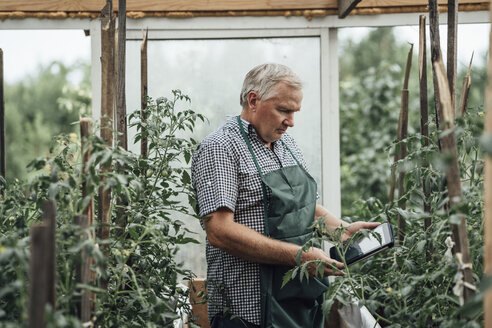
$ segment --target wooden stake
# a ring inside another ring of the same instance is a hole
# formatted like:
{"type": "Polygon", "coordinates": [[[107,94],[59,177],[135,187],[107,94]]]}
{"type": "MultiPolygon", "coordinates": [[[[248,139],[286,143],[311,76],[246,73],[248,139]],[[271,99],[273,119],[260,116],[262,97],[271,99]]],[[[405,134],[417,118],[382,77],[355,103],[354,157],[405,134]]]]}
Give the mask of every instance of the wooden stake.
{"type": "MultiPolygon", "coordinates": [[[[141,46],[141,53],[140,51],[141,57],[141,115],[142,123],[146,122],[147,118],[145,112],[146,107],[147,109],[148,84],[148,68],[147,57],[148,29],[146,29],[141,46]]],[[[141,139],[141,156],[145,158],[147,157],[148,147],[148,140],[143,130],[140,132],[144,135],[141,139]]]]}
{"type": "Polygon", "coordinates": [[[126,150],[128,149],[127,140],[126,102],[125,87],[126,49],[126,0],[119,0],[118,15],[118,48],[117,59],[118,57],[117,66],[117,97],[116,99],[117,117],[118,145],[126,150]]]}
{"type": "MultiPolygon", "coordinates": [[[[451,163],[446,171],[446,177],[449,201],[450,206],[458,205],[462,199],[461,183],[455,134],[453,129],[454,127],[454,110],[452,106],[450,92],[443,62],[440,58],[434,65],[434,70],[436,74],[440,95],[440,102],[442,111],[439,114],[441,121],[441,130],[448,132],[441,138],[442,152],[450,155],[451,159],[451,163]]],[[[466,225],[466,217],[457,213],[460,217],[460,224],[451,224],[454,238],[456,253],[461,253],[464,266],[464,281],[473,286],[473,280],[466,225]]],[[[465,303],[473,294],[473,290],[466,287],[464,289],[464,297],[465,303]]]]}
{"type": "MultiPolygon", "coordinates": [[[[438,9],[437,0],[429,0],[429,20],[431,47],[431,59],[433,71],[434,98],[436,126],[438,130],[440,123],[438,114],[440,111],[440,100],[439,89],[437,85],[436,74],[434,68],[434,64],[441,56],[440,44],[439,27],[439,16],[438,9]]],[[[439,140],[438,143],[439,149],[441,149],[441,143],[439,140]]]]}
{"type": "MultiPolygon", "coordinates": [[[[83,199],[88,196],[87,187],[87,183],[85,178],[88,164],[90,157],[91,149],[88,140],[91,134],[91,118],[81,118],[80,121],[81,146],[82,152],[82,197],[83,199]]],[[[87,216],[88,220],[88,225],[91,226],[93,225],[93,200],[92,198],[86,208],[82,210],[83,215],[87,216]]]]}
{"type": "Polygon", "coordinates": [[[45,321],[45,307],[48,301],[48,296],[52,287],[48,284],[49,256],[50,241],[49,243],[50,228],[45,222],[31,226],[30,231],[30,256],[29,279],[29,328],[43,328],[46,326],[45,321]]]}
{"type": "Polygon", "coordinates": [[[48,200],[43,203],[43,215],[44,221],[48,228],[49,228],[47,256],[48,260],[47,263],[48,271],[47,281],[48,287],[47,301],[52,305],[53,309],[56,309],[56,202],[53,200],[48,200]]]}
{"type": "MultiPolygon", "coordinates": [[[[492,276],[492,156],[486,153],[485,157],[484,180],[484,277],[492,276]]],[[[485,135],[492,136],[492,56],[489,56],[488,71],[488,83],[485,95],[486,112],[485,117],[485,135]]],[[[483,301],[484,324],[484,328],[492,328],[492,288],[489,288],[485,294],[483,301]]],[[[489,54],[492,54],[492,30],[489,36],[489,54]]],[[[492,19],[492,6],[490,6],[490,16],[492,19]]]]}
{"type": "MultiPolygon", "coordinates": [[[[113,126],[114,96],[114,58],[115,54],[114,47],[115,33],[112,4],[111,0],[107,0],[105,6],[102,11],[101,26],[101,47],[102,51],[101,58],[102,82],[101,105],[101,138],[106,141],[108,146],[112,147],[113,143],[113,126]]],[[[99,190],[98,215],[100,227],[98,234],[99,239],[105,239],[109,238],[109,228],[111,217],[111,192],[109,188],[106,191],[103,184],[99,190]]],[[[110,172],[112,165],[108,165],[102,168],[102,173],[110,172]]],[[[107,245],[101,248],[107,248],[107,245]]]]}
{"type": "MultiPolygon", "coordinates": [[[[407,59],[403,88],[401,92],[401,107],[399,123],[400,129],[398,134],[399,144],[399,159],[401,160],[406,158],[407,152],[407,141],[406,141],[408,134],[408,107],[409,93],[408,86],[412,60],[413,48],[413,44],[411,44],[407,59]]],[[[398,237],[400,242],[402,242],[404,238],[406,227],[405,219],[400,214],[398,217],[398,237]]],[[[405,175],[405,170],[400,169],[398,181],[399,191],[399,199],[401,199],[405,193],[403,184],[405,175]]],[[[406,201],[400,201],[399,208],[406,209],[406,201]]]]}
{"type": "MultiPolygon", "coordinates": [[[[85,284],[89,284],[90,280],[90,258],[86,253],[84,249],[82,249],[81,252],[80,262],[76,269],[76,279],[77,283],[85,284]]],[[[84,323],[90,321],[91,311],[91,305],[90,292],[86,288],[81,291],[80,301],[78,305],[79,315],[80,320],[84,323]]],[[[82,231],[87,230],[88,227],[88,217],[85,215],[80,215],[75,217],[75,223],[79,226],[82,231]]],[[[87,231],[84,234],[83,240],[87,240],[87,231]]]]}
{"type": "MultiPolygon", "coordinates": [[[[420,15],[419,36],[419,79],[420,101],[420,130],[422,138],[422,147],[429,147],[430,143],[429,139],[428,116],[428,104],[427,81],[427,72],[426,59],[427,55],[426,50],[426,19],[425,15],[420,15]]],[[[423,178],[422,182],[424,197],[424,209],[425,213],[430,213],[430,186],[426,184],[425,178],[423,178]]],[[[424,229],[427,230],[431,224],[431,218],[427,216],[424,220],[424,229]]],[[[429,166],[428,162],[424,158],[423,167],[425,170],[429,166]]]]}
{"type": "Polygon", "coordinates": [[[447,40],[447,76],[450,90],[452,107],[454,110],[456,107],[456,83],[457,61],[457,48],[458,8],[458,0],[448,0],[448,18],[447,25],[448,29],[447,40]]]}
{"type": "Polygon", "coordinates": [[[4,50],[0,49],[0,175],[6,180],[6,143],[5,136],[6,138],[5,125],[5,110],[4,87],[4,68],[3,51],[4,50]]]}
{"type": "MultiPolygon", "coordinates": [[[[127,151],[128,147],[126,112],[125,82],[126,54],[126,0],[119,0],[118,17],[117,52],[117,71],[116,75],[117,79],[116,102],[116,117],[118,137],[118,145],[127,151]]],[[[118,198],[117,201],[118,215],[117,220],[118,229],[114,232],[118,236],[123,235],[127,224],[127,220],[125,210],[127,203],[124,199],[118,198]]],[[[118,171],[125,171],[124,167],[118,165],[118,171]]]]}
{"type": "MultiPolygon", "coordinates": [[[[82,160],[82,199],[85,199],[88,195],[86,177],[86,173],[88,163],[90,159],[91,148],[88,140],[92,132],[91,129],[91,118],[80,118],[81,138],[82,160]]],[[[87,226],[91,227],[94,223],[94,200],[91,196],[91,198],[88,205],[82,211],[83,216],[87,218],[87,226]]],[[[90,311],[94,309],[95,294],[92,292],[89,293],[90,301],[90,311]]],[[[89,271],[90,278],[89,281],[95,281],[95,272],[89,271]]],[[[93,262],[92,256],[89,259],[89,267],[93,262]]]]}
{"type": "Polygon", "coordinates": [[[469,96],[469,92],[471,84],[471,69],[473,58],[473,52],[471,58],[468,68],[467,73],[463,79],[463,80],[460,99],[459,112],[458,112],[460,116],[464,116],[466,112],[467,108],[468,100],[469,96]]]}

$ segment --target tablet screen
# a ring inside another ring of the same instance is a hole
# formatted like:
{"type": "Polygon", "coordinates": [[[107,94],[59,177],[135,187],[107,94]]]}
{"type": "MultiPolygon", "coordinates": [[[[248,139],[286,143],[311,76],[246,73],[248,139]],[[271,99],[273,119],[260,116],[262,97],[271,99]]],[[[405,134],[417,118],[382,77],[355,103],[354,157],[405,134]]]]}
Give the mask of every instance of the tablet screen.
{"type": "Polygon", "coordinates": [[[388,243],[389,242],[388,237],[384,230],[384,225],[380,225],[374,229],[373,232],[378,233],[381,237],[381,244],[379,241],[374,235],[370,234],[369,236],[362,239],[358,242],[358,246],[360,247],[360,251],[365,254],[371,252],[388,243]]]}

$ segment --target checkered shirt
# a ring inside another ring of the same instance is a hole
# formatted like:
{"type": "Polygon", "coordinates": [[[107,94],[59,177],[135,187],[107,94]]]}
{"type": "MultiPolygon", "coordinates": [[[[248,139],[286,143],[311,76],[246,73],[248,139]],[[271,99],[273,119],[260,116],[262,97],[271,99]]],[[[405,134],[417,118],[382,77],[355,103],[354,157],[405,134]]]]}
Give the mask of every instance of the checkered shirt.
{"type": "MultiPolygon", "coordinates": [[[[261,181],[252,157],[243,138],[236,117],[228,119],[225,124],[202,141],[192,158],[192,181],[197,197],[197,210],[200,216],[206,216],[224,206],[234,212],[234,220],[260,233],[264,234],[263,199],[261,181]]],[[[215,247],[211,246],[207,238],[206,247],[208,293],[209,297],[208,308],[209,319],[212,319],[215,314],[229,311],[230,313],[259,326],[261,319],[259,265],[233,256],[215,247]]],[[[242,120],[245,131],[248,136],[262,172],[266,173],[287,166],[298,165],[282,142],[272,142],[274,153],[260,140],[254,128],[249,122],[242,120]]],[[[282,139],[303,166],[307,168],[301,153],[292,137],[285,133],[282,139]]]]}

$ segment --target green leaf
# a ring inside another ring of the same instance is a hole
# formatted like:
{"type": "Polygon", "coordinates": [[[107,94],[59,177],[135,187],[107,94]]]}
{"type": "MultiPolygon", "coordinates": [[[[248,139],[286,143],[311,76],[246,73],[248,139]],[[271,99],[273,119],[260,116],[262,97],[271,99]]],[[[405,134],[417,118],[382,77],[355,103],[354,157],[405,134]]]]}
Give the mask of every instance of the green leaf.
{"type": "Polygon", "coordinates": [[[424,251],[425,246],[427,242],[426,240],[422,240],[418,242],[416,247],[417,251],[421,253],[422,252],[424,251]]]}
{"type": "Polygon", "coordinates": [[[188,174],[187,170],[183,170],[182,177],[182,182],[185,184],[190,184],[191,180],[189,173],[188,174]]]}
{"type": "Polygon", "coordinates": [[[292,279],[293,271],[294,270],[290,270],[284,274],[281,287],[282,288],[292,279]]]}

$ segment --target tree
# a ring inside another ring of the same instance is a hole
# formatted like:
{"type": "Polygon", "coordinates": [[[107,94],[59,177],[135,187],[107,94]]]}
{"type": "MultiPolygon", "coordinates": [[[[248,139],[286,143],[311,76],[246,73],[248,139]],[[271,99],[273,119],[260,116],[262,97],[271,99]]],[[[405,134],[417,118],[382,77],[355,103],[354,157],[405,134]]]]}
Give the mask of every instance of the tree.
{"type": "Polygon", "coordinates": [[[25,168],[31,158],[46,154],[49,148],[51,136],[61,133],[73,133],[78,128],[71,123],[77,120],[80,112],[88,112],[91,100],[89,92],[90,88],[89,64],[79,63],[69,67],[60,62],[55,61],[48,65],[39,67],[39,71],[28,77],[23,81],[5,86],[6,129],[7,179],[27,177],[25,168]],[[80,82],[72,81],[78,76],[82,77],[80,82]]]}

